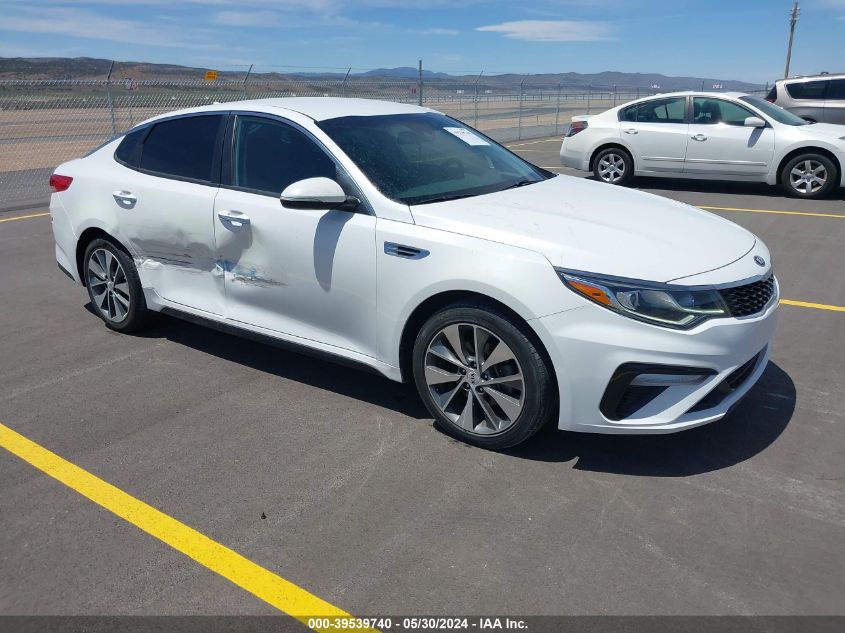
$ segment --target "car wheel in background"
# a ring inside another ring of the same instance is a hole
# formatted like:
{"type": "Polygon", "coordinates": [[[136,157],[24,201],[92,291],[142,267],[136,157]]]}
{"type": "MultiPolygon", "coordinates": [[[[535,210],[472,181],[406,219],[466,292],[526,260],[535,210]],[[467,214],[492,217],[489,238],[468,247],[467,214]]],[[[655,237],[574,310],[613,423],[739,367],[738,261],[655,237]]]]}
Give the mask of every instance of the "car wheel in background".
{"type": "Polygon", "coordinates": [[[630,184],[634,174],[634,167],[632,158],[625,150],[618,148],[608,148],[598,153],[594,160],[594,167],[593,171],[596,178],[601,181],[611,184],[624,185],[630,184]]]}
{"type": "Polygon", "coordinates": [[[124,333],[136,331],[145,325],[148,318],[148,313],[139,277],[133,261],[125,251],[109,240],[96,238],[87,248],[84,257],[83,279],[86,285],[93,309],[109,328],[124,333]]]}
{"type": "Polygon", "coordinates": [[[523,442],[539,430],[555,414],[557,401],[555,382],[547,360],[525,326],[509,315],[486,306],[470,304],[455,304],[433,315],[420,330],[413,349],[413,370],[416,387],[440,430],[471,444],[490,449],[503,449],[523,442]]]}
{"type": "Polygon", "coordinates": [[[796,156],[785,164],[781,173],[781,182],[787,194],[791,196],[810,199],[824,197],[837,184],[839,176],[834,163],[827,157],[820,154],[809,153],[796,156]]]}

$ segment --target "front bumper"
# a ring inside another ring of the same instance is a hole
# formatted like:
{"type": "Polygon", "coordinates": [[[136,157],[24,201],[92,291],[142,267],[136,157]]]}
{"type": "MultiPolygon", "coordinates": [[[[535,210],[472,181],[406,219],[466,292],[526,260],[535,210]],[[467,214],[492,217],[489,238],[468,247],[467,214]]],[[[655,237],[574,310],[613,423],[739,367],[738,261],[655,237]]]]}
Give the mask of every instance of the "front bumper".
{"type": "Polygon", "coordinates": [[[778,305],[776,296],[763,312],[752,317],[712,319],[689,331],[674,330],[646,324],[617,314],[598,306],[588,305],[538,319],[533,322],[551,357],[559,384],[560,406],[559,429],[603,433],[653,434],[675,432],[721,419],[748,391],[764,372],[769,359],[769,344],[777,321],[778,305]],[[612,379],[618,376],[619,367],[638,366],[680,367],[701,375],[701,380],[672,385],[646,399],[641,407],[622,407],[623,416],[608,413],[606,392],[612,379]]]}

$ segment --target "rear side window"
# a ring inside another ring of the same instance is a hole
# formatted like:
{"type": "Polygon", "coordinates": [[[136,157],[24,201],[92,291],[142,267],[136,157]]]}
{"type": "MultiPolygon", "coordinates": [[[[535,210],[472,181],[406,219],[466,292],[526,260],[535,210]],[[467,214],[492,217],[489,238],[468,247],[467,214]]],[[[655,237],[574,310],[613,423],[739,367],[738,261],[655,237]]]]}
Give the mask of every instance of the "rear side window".
{"type": "Polygon", "coordinates": [[[638,104],[625,109],[622,113],[622,120],[630,122],[671,123],[684,123],[685,117],[686,97],[674,98],[650,101],[638,104]]]}
{"type": "Polygon", "coordinates": [[[790,96],[795,99],[803,99],[807,100],[820,99],[824,99],[827,86],[830,81],[810,81],[806,82],[802,82],[787,84],[786,89],[790,96]]]}
{"type": "Polygon", "coordinates": [[[145,139],[141,150],[139,168],[171,177],[209,182],[217,182],[216,175],[212,173],[215,162],[215,153],[218,146],[219,134],[223,117],[219,115],[208,115],[181,118],[165,121],[154,125],[145,139]]]}
{"type": "Polygon", "coordinates": [[[828,89],[827,100],[834,100],[845,101],[845,79],[837,79],[831,81],[828,89]]]}
{"type": "Polygon", "coordinates": [[[140,144],[149,128],[145,127],[129,133],[123,139],[115,152],[115,158],[122,164],[132,167],[137,167],[140,154],[140,144]]]}

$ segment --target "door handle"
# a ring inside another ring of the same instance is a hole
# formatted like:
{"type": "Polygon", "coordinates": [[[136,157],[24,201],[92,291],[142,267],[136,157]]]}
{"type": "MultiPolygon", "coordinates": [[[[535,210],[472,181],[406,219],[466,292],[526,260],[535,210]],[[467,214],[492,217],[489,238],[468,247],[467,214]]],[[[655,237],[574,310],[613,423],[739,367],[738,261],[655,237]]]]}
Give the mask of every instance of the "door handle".
{"type": "Polygon", "coordinates": [[[218,216],[221,221],[232,226],[234,228],[241,228],[251,224],[249,216],[242,212],[235,210],[224,210],[219,212],[218,211],[218,216]]]}
{"type": "Polygon", "coordinates": [[[690,139],[701,142],[708,140],[706,136],[702,134],[697,134],[693,136],[690,139]]]}
{"type": "Polygon", "coordinates": [[[624,132],[627,134],[638,134],[638,130],[632,128],[624,130],[624,132]]]}
{"type": "Polygon", "coordinates": [[[132,192],[121,190],[112,192],[113,197],[117,204],[123,208],[130,209],[134,207],[137,202],[137,198],[132,192]]]}

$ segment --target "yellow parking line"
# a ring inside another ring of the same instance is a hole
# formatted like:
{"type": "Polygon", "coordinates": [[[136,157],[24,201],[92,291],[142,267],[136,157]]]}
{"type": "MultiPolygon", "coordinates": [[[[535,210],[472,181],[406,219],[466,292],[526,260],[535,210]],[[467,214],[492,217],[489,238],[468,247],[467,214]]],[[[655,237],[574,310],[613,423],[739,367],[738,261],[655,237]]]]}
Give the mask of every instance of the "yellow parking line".
{"type": "Polygon", "coordinates": [[[48,216],[50,212],[46,212],[42,213],[32,214],[26,215],[0,219],[0,223],[26,219],[38,217],[48,216]]]}
{"type": "Polygon", "coordinates": [[[563,138],[552,138],[550,139],[546,139],[534,141],[519,143],[505,146],[509,148],[514,147],[518,147],[542,143],[555,142],[562,142],[563,138]]]}
{"type": "Polygon", "coordinates": [[[141,501],[50,451],[0,423],[0,446],[90,500],[197,562],[274,607],[292,616],[306,625],[309,617],[351,617],[347,613],[315,596],[304,589],[262,567],[186,525],[141,501]]]}
{"type": "Polygon", "coordinates": [[[837,214],[813,212],[788,211],[780,210],[749,209],[745,208],[719,207],[712,206],[700,206],[701,209],[710,210],[736,212],[746,212],[772,214],[792,215],[817,217],[838,218],[845,218],[845,214],[837,214]]]}
{"type": "Polygon", "coordinates": [[[841,312],[845,312],[845,306],[839,306],[798,301],[785,299],[780,299],[780,304],[808,308],[841,312]]]}

